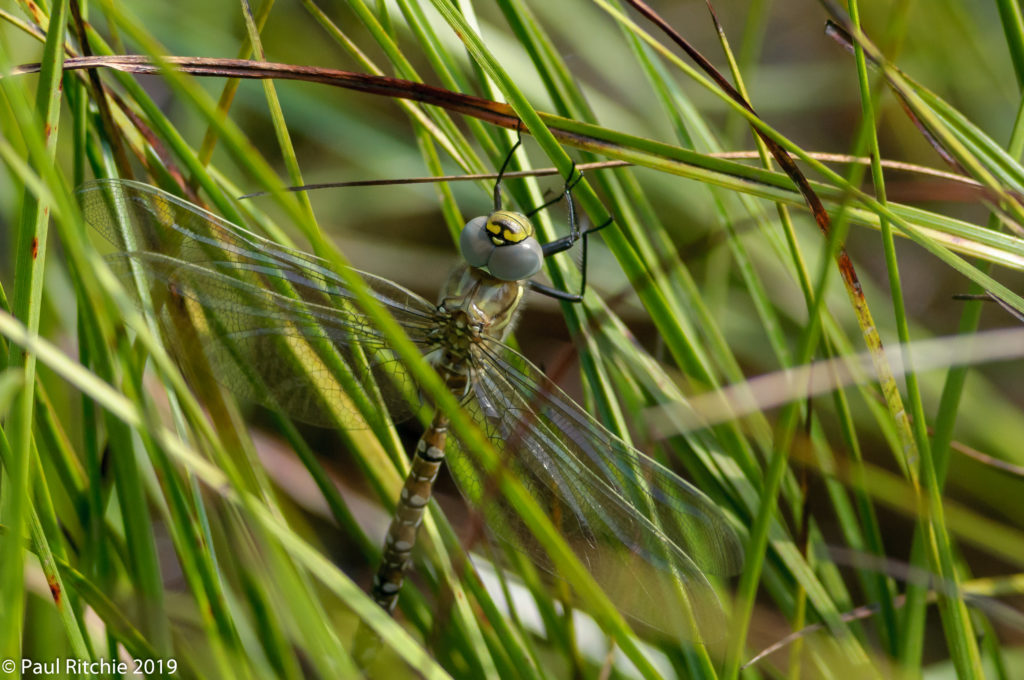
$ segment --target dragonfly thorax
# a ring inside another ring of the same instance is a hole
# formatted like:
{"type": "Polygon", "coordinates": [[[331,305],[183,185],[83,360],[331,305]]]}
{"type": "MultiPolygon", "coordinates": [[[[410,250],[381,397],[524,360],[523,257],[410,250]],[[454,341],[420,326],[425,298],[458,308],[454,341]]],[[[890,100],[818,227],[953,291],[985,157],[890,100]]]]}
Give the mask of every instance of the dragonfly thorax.
{"type": "Polygon", "coordinates": [[[436,340],[439,345],[451,349],[468,351],[470,345],[484,337],[503,340],[515,325],[525,286],[518,280],[508,281],[497,278],[480,268],[460,265],[449,278],[441,294],[438,305],[439,322],[435,328],[436,340]]]}

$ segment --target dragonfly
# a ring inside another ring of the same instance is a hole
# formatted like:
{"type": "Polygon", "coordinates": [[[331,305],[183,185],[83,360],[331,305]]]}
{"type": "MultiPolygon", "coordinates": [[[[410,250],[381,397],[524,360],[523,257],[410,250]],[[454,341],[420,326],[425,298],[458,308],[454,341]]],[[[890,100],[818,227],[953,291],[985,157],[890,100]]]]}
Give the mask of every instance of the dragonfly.
{"type": "MultiPolygon", "coordinates": [[[[578,228],[568,182],[565,191],[570,213],[570,236],[540,245],[529,214],[501,208],[500,178],[494,188],[494,211],[469,220],[459,237],[462,257],[434,304],[390,280],[355,270],[366,287],[422,351],[501,456],[502,474],[512,474],[546,514],[613,603],[631,618],[672,635],[691,630],[694,620],[706,631],[722,622],[724,612],[707,575],[736,574],[742,561],[742,546],[724,512],[699,489],[614,435],[561,390],[545,373],[504,342],[514,329],[525,294],[530,290],[575,303],[585,293],[587,236],[602,227],[578,228]],[[548,257],[581,242],[583,255],[582,285],[578,293],[559,290],[532,280],[548,257]]],[[[180,315],[187,314],[194,339],[177,340],[179,346],[200,346],[214,378],[239,396],[259,401],[294,418],[317,425],[363,427],[384,407],[396,421],[414,413],[418,390],[387,339],[361,309],[349,284],[322,259],[275,243],[156,187],[120,178],[87,183],[77,191],[86,221],[114,247],[105,261],[130,290],[147,291],[165,334],[180,326],[180,315]]],[[[479,510],[489,532],[557,577],[557,567],[474,455],[448,436],[449,415],[437,408],[414,450],[371,591],[373,599],[389,613],[394,612],[433,486],[445,459],[462,494],[479,510]]]]}

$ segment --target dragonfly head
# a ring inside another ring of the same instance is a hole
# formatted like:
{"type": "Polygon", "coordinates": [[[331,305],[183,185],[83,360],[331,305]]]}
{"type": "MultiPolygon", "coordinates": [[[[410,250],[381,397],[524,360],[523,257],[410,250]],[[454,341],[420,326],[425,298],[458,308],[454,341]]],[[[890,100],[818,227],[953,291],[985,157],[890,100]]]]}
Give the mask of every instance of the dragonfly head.
{"type": "Polygon", "coordinates": [[[525,215],[514,211],[498,210],[486,216],[479,216],[469,221],[461,231],[460,244],[463,257],[470,266],[486,269],[492,276],[505,281],[525,280],[531,277],[540,270],[544,258],[543,251],[535,236],[533,225],[525,215]]]}

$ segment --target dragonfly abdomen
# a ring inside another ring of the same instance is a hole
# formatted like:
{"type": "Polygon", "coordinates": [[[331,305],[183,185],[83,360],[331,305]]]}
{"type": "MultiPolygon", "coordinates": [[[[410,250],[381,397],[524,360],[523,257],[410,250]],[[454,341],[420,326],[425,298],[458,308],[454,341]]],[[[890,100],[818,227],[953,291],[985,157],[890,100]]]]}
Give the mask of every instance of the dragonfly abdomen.
{"type": "MultiPolygon", "coordinates": [[[[376,603],[390,613],[396,606],[406,571],[411,563],[411,554],[423,516],[432,494],[433,485],[444,461],[449,419],[441,410],[436,410],[430,425],[418,441],[411,463],[411,469],[404,482],[397,508],[386,537],[382,560],[373,582],[372,595],[376,603]]],[[[443,360],[438,367],[442,377],[450,390],[461,399],[468,388],[468,380],[465,371],[465,362],[460,360],[447,350],[443,360]]]]}

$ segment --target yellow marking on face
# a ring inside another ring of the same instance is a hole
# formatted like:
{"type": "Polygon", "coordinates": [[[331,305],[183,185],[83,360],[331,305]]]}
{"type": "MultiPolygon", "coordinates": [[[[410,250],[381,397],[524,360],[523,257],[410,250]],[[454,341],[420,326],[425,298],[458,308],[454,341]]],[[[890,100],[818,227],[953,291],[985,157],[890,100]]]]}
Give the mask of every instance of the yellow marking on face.
{"type": "Polygon", "coordinates": [[[519,243],[534,236],[533,224],[522,214],[510,211],[497,211],[488,218],[485,228],[491,236],[491,241],[498,246],[519,243]]]}

